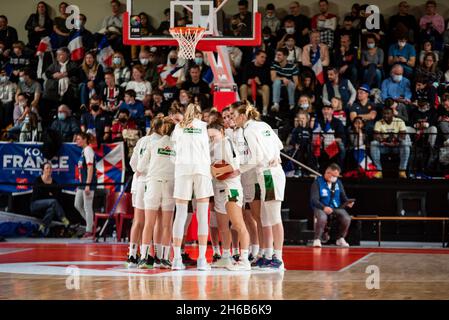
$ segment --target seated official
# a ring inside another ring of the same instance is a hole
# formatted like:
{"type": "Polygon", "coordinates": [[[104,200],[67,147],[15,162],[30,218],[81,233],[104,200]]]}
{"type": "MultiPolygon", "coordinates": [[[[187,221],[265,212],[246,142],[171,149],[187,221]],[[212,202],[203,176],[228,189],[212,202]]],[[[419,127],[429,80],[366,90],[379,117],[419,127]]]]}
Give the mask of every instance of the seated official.
{"type": "Polygon", "coordinates": [[[37,178],[34,183],[32,197],[30,207],[31,215],[38,216],[44,215],[42,222],[39,226],[39,233],[45,237],[48,235],[51,222],[55,218],[59,219],[67,228],[70,223],[66,217],[63,208],[58,200],[60,192],[60,188],[52,178],[52,167],[51,163],[44,163],[42,166],[42,175],[37,178]]]}
{"type": "Polygon", "coordinates": [[[315,235],[313,245],[315,247],[321,247],[321,238],[328,221],[328,217],[331,215],[335,215],[339,222],[339,229],[337,235],[337,246],[344,247],[349,247],[349,244],[344,239],[349,229],[351,218],[343,206],[346,204],[350,209],[353,205],[353,202],[349,202],[342,183],[338,178],[341,172],[341,168],[336,164],[330,164],[326,170],[324,176],[316,178],[311,188],[311,204],[314,211],[314,217],[316,218],[315,229],[315,235]]]}

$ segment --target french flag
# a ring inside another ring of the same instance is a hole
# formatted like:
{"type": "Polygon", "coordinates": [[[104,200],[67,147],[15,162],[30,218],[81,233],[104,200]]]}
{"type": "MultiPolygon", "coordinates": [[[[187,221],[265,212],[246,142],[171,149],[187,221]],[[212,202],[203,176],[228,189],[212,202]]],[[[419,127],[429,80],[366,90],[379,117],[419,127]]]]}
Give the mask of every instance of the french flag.
{"type": "Polygon", "coordinates": [[[71,53],[71,60],[76,62],[81,60],[84,58],[85,52],[82,41],[81,33],[78,31],[73,34],[69,43],[68,47],[71,53]]]}
{"type": "Polygon", "coordinates": [[[38,57],[37,76],[38,79],[43,79],[43,71],[44,57],[45,53],[50,52],[52,52],[51,38],[49,36],[42,38],[37,48],[36,56],[38,57]]]}
{"type": "Polygon", "coordinates": [[[321,60],[321,56],[320,47],[318,47],[317,51],[312,54],[312,70],[314,71],[316,78],[322,86],[324,83],[324,73],[322,64],[321,60]]]}
{"type": "Polygon", "coordinates": [[[365,174],[365,176],[369,178],[373,178],[377,171],[377,169],[375,165],[374,165],[372,161],[366,153],[366,150],[363,148],[359,148],[361,149],[354,150],[354,156],[357,161],[359,165],[360,171],[365,174]]]}
{"type": "Polygon", "coordinates": [[[114,53],[113,49],[112,48],[109,44],[107,39],[105,35],[103,37],[99,44],[98,49],[98,53],[97,57],[98,63],[100,63],[103,67],[104,68],[108,68],[112,66],[112,61],[114,53]]]}

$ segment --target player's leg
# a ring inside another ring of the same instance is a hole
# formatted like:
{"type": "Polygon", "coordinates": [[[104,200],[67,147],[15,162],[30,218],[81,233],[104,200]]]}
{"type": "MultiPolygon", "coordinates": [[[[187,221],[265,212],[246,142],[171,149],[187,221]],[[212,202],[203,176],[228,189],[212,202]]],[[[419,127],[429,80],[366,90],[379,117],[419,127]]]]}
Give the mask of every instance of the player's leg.
{"type": "Polygon", "coordinates": [[[142,233],[144,228],[145,220],[145,206],[144,201],[145,187],[145,183],[137,182],[136,191],[133,195],[134,216],[130,234],[130,241],[128,255],[128,259],[126,263],[127,267],[130,268],[137,267],[138,263],[138,256],[137,254],[139,245],[141,244],[142,237],[142,233]]]}
{"type": "Polygon", "coordinates": [[[172,233],[173,223],[173,218],[175,206],[175,201],[173,198],[173,192],[174,186],[173,181],[166,181],[163,185],[162,203],[161,208],[162,208],[161,229],[162,258],[161,259],[161,268],[169,269],[173,266],[170,261],[170,245],[172,233]]]}
{"type": "Polygon", "coordinates": [[[154,267],[156,268],[160,267],[162,256],[162,220],[162,212],[160,209],[157,214],[156,221],[154,227],[154,233],[153,237],[154,245],[154,254],[155,262],[154,267]]]}
{"type": "Polygon", "coordinates": [[[255,219],[253,218],[249,205],[245,205],[245,208],[243,212],[243,216],[247,230],[248,230],[250,238],[249,255],[249,261],[252,262],[256,257],[259,251],[259,241],[257,223],[255,219]]]}
{"type": "Polygon", "coordinates": [[[214,206],[214,201],[210,201],[210,214],[209,225],[211,242],[213,250],[213,264],[221,258],[220,242],[219,233],[219,232],[216,215],[216,213],[214,209],[215,205],[214,206]]]}
{"type": "Polygon", "coordinates": [[[142,243],[141,260],[139,263],[139,269],[152,269],[154,264],[154,257],[150,254],[152,239],[153,241],[154,228],[158,212],[158,209],[154,210],[145,210],[145,216],[144,227],[142,235],[142,243]]]}
{"type": "Polygon", "coordinates": [[[192,259],[189,255],[189,254],[185,249],[185,245],[188,233],[189,228],[193,217],[194,207],[196,207],[196,200],[192,199],[188,206],[188,213],[186,223],[184,228],[184,232],[183,241],[181,247],[181,251],[182,261],[185,266],[196,266],[196,260],[192,259]]]}
{"type": "Polygon", "coordinates": [[[233,224],[232,223],[230,230],[231,230],[232,244],[232,255],[234,260],[237,261],[238,261],[240,257],[239,244],[239,234],[237,230],[235,229],[233,224]]]}
{"type": "Polygon", "coordinates": [[[222,242],[222,247],[223,249],[221,258],[214,262],[212,266],[215,268],[225,268],[227,265],[232,264],[231,247],[231,235],[229,225],[229,218],[226,213],[225,200],[225,194],[217,189],[215,189],[214,201],[214,209],[216,217],[217,224],[222,242]]]}

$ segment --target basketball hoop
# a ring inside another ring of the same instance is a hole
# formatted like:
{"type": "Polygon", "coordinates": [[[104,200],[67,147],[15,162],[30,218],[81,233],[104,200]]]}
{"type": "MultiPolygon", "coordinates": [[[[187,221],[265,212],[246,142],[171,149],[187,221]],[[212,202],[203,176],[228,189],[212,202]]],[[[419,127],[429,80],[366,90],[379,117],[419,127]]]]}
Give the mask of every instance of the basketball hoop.
{"type": "Polygon", "coordinates": [[[198,42],[202,39],[206,30],[205,28],[197,27],[177,27],[169,29],[170,33],[177,41],[180,49],[177,55],[181,58],[189,60],[193,60],[195,57],[195,53],[198,42]]]}

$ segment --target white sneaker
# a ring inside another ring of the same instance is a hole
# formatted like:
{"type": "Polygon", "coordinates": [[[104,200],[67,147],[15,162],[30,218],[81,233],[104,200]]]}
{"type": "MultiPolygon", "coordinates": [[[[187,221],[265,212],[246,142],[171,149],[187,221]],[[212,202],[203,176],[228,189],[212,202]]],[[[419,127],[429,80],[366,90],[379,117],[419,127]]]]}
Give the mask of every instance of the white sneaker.
{"type": "Polygon", "coordinates": [[[343,237],[341,238],[336,241],[336,245],[342,247],[346,248],[350,247],[349,245],[343,237]]]}
{"type": "Polygon", "coordinates": [[[207,258],[199,258],[197,261],[197,270],[203,271],[207,271],[211,270],[211,266],[208,263],[206,259],[207,258]]]}
{"type": "Polygon", "coordinates": [[[232,264],[232,260],[231,257],[225,258],[224,259],[223,257],[216,261],[217,262],[212,263],[212,268],[227,268],[227,266],[232,264]]]}
{"type": "Polygon", "coordinates": [[[172,263],[172,268],[170,269],[175,270],[185,270],[186,268],[182,261],[182,258],[177,258],[179,259],[174,259],[172,263]]]}
{"type": "Polygon", "coordinates": [[[251,271],[251,264],[247,259],[246,261],[240,260],[240,261],[233,263],[232,263],[227,266],[226,267],[227,270],[232,271],[251,271]]]}
{"type": "Polygon", "coordinates": [[[279,112],[280,107],[278,103],[276,103],[271,107],[271,111],[274,112],[279,112]]]}
{"type": "Polygon", "coordinates": [[[319,239],[317,239],[313,241],[313,247],[317,247],[321,248],[322,247],[321,242],[321,240],[319,239]]]}

